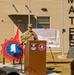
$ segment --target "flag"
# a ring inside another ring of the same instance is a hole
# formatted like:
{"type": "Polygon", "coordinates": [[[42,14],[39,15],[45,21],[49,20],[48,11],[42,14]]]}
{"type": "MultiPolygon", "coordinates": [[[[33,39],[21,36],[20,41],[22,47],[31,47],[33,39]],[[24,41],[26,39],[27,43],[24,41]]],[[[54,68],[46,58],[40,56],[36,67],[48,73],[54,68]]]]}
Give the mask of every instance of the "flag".
{"type": "Polygon", "coordinates": [[[19,29],[17,27],[16,33],[14,37],[14,39],[17,39],[18,41],[19,37],[19,29]]]}

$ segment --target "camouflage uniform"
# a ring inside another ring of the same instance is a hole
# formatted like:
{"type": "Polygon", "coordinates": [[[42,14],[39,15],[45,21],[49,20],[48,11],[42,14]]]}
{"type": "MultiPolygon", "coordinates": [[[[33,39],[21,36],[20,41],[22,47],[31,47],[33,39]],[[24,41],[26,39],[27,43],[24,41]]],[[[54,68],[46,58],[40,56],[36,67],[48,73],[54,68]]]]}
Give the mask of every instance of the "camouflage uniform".
{"type": "Polygon", "coordinates": [[[25,45],[26,44],[28,40],[38,40],[38,38],[35,32],[31,31],[33,32],[29,32],[27,29],[26,33],[25,31],[21,37],[21,42],[25,45]]]}

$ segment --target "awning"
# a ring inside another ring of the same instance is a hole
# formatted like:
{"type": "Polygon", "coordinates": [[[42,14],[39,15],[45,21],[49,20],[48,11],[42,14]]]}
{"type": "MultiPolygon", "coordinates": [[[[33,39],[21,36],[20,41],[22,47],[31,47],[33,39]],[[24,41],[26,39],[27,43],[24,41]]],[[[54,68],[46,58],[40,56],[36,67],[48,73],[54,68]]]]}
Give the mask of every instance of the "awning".
{"type": "MultiPolygon", "coordinates": [[[[9,14],[9,16],[19,16],[17,15],[21,16],[24,15],[22,16],[29,15],[28,13],[12,13],[14,14],[9,14]]],[[[30,13],[31,16],[34,16],[32,15],[36,16],[38,14],[36,13],[30,13]]]]}

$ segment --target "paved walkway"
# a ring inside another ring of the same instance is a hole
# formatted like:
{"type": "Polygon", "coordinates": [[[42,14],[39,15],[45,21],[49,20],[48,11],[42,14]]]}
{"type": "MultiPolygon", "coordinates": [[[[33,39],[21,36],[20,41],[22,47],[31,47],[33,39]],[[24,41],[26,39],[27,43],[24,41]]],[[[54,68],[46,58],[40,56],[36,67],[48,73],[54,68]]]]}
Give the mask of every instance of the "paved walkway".
{"type": "MultiPolygon", "coordinates": [[[[17,72],[21,75],[26,75],[22,73],[24,73],[24,67],[23,63],[21,67],[21,64],[17,64],[13,65],[12,63],[6,63],[4,64],[0,63],[0,68],[5,71],[9,73],[10,72],[14,72],[12,71],[17,72]],[[21,68],[22,68],[22,69],[21,70],[21,68]]],[[[61,75],[59,74],[58,74],[49,70],[46,69],[46,75],[61,75]]]]}

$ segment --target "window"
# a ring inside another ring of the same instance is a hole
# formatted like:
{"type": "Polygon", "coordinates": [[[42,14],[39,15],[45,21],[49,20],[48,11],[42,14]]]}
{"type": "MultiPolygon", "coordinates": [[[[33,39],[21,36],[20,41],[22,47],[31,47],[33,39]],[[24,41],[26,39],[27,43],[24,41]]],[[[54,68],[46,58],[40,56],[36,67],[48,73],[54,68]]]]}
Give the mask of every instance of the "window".
{"type": "Polygon", "coordinates": [[[50,28],[50,17],[48,16],[37,16],[37,28],[50,28]]]}

